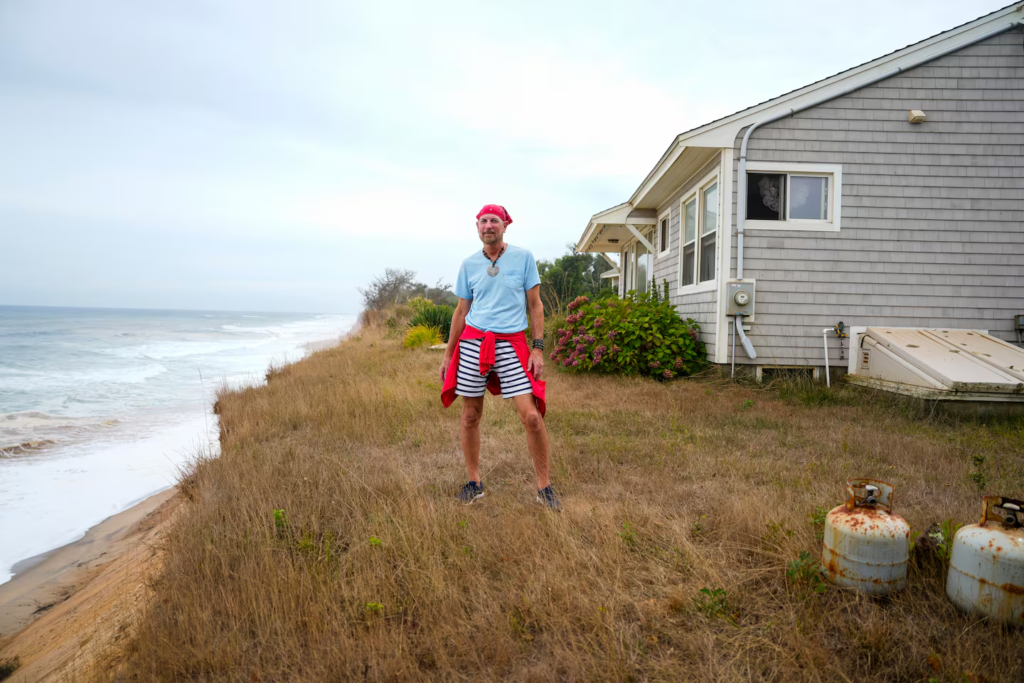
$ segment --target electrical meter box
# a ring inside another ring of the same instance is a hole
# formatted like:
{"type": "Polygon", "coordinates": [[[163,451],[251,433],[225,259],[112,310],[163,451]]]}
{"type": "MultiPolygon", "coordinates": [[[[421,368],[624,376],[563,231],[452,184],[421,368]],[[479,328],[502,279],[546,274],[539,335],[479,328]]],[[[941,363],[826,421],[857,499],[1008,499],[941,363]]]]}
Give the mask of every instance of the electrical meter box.
{"type": "Polygon", "coordinates": [[[726,315],[730,316],[741,315],[748,319],[753,319],[755,310],[755,280],[733,280],[728,282],[726,290],[727,304],[726,315]]]}
{"type": "Polygon", "coordinates": [[[1024,314],[1019,314],[1015,316],[1015,329],[1020,330],[1024,330],[1024,314]]]}

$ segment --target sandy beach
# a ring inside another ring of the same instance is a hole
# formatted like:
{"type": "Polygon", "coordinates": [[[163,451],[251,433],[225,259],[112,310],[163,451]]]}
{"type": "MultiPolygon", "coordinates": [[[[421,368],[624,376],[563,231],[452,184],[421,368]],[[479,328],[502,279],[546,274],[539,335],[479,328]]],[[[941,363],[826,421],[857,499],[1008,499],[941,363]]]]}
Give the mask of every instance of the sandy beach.
{"type": "Polygon", "coordinates": [[[93,527],[80,540],[16,564],[14,578],[0,586],[0,660],[18,656],[22,665],[8,680],[12,682],[62,680],[85,676],[108,644],[119,639],[148,595],[146,579],[157,565],[156,543],[172,518],[178,504],[177,489],[173,487],[148,498],[93,527]]]}

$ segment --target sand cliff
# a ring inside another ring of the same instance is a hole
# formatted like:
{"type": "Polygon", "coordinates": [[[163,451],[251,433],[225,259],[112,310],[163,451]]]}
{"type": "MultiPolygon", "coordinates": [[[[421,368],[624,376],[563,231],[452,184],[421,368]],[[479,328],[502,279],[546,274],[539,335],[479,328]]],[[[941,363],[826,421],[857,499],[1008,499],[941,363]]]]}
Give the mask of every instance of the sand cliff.
{"type": "Polygon", "coordinates": [[[122,639],[150,594],[149,581],[160,562],[158,549],[160,537],[175,514],[179,500],[174,488],[151,497],[90,529],[82,539],[39,557],[22,563],[20,572],[10,581],[0,586],[0,660],[17,656],[22,666],[6,681],[14,683],[91,680],[95,665],[109,666],[115,649],[108,647],[122,639]]]}

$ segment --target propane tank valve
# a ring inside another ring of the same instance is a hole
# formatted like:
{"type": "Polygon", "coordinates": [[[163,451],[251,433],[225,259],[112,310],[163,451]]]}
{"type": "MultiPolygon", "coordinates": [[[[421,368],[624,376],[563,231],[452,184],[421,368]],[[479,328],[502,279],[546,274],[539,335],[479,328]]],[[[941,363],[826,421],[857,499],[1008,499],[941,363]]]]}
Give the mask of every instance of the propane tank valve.
{"type": "Polygon", "coordinates": [[[1004,518],[1004,525],[1014,528],[1021,526],[1017,513],[1021,510],[1020,506],[1005,501],[1000,507],[1006,512],[1006,516],[1004,518]]]}
{"type": "Polygon", "coordinates": [[[872,485],[868,485],[865,487],[867,494],[864,502],[869,505],[874,505],[878,502],[877,498],[878,488],[872,485]]]}

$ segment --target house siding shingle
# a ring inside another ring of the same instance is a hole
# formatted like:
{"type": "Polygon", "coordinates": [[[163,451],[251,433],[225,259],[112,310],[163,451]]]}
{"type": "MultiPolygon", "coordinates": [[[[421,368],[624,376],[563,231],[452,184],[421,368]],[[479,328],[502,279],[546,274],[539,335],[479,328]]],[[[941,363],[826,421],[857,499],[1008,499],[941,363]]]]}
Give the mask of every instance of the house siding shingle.
{"type": "MultiPolygon", "coordinates": [[[[842,164],[843,173],[841,230],[837,233],[747,230],[745,236],[745,277],[757,279],[756,317],[749,335],[760,355],[755,362],[738,353],[737,363],[823,365],[822,330],[842,320],[846,325],[981,328],[1007,341],[1015,340],[1013,315],[1024,312],[1024,57],[1020,34],[1011,31],[755,131],[748,146],[748,161],[842,164]],[[928,117],[924,124],[907,123],[908,109],[923,109],[928,117]]],[[[830,365],[840,365],[837,341],[830,338],[830,365]]],[[[730,265],[735,273],[735,239],[730,265]]],[[[735,146],[738,160],[742,131],[735,146]]],[[[732,200],[735,226],[735,181],[732,200]]]]}

